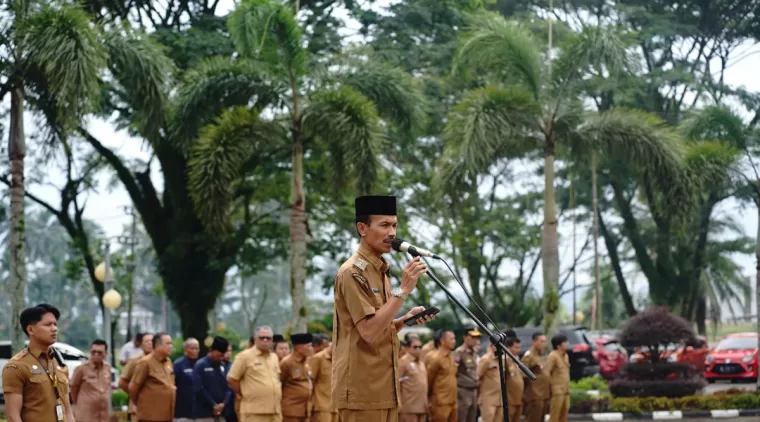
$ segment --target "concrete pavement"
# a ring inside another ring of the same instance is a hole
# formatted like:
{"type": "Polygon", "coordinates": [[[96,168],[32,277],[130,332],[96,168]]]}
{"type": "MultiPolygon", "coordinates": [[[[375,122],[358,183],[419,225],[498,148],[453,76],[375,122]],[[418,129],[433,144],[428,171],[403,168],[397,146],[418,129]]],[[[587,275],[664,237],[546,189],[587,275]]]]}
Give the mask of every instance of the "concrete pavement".
{"type": "Polygon", "coordinates": [[[702,393],[707,395],[731,389],[739,389],[747,391],[752,392],[756,391],[756,385],[754,382],[748,383],[733,383],[729,382],[717,382],[713,384],[709,384],[703,389],[702,393]]]}

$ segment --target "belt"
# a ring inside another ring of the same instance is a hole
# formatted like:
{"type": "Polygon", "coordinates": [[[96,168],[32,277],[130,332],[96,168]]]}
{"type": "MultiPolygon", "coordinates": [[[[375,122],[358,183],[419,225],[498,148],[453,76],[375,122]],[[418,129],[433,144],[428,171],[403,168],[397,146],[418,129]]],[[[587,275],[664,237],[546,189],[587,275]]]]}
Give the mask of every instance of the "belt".
{"type": "Polygon", "coordinates": [[[459,386],[457,387],[462,389],[469,390],[477,390],[478,388],[478,386],[471,387],[459,386]]]}

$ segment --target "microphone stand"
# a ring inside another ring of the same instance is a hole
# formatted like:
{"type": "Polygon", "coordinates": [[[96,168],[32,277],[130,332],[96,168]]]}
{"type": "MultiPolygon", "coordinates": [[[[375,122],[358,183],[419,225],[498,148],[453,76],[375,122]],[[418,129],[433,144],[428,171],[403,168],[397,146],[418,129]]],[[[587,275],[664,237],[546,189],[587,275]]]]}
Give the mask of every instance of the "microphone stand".
{"type": "MultiPolygon", "coordinates": [[[[501,394],[504,422],[509,422],[507,391],[506,386],[506,377],[503,359],[505,355],[509,357],[531,381],[535,381],[536,377],[529,368],[528,368],[503,345],[501,336],[490,331],[486,325],[481,321],[464,305],[456,298],[444,284],[434,274],[428,267],[426,273],[453,302],[470,317],[475,324],[487,335],[489,339],[496,349],[496,356],[498,361],[501,385],[501,394]]],[[[410,249],[407,252],[414,257],[420,256],[416,250],[410,249]]]]}

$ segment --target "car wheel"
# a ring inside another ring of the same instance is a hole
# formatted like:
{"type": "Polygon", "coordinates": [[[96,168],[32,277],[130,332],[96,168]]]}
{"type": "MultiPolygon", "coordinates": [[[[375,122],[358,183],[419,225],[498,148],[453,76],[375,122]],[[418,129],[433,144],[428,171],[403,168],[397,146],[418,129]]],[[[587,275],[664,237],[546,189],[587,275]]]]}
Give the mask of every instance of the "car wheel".
{"type": "Polygon", "coordinates": [[[713,379],[707,379],[707,382],[710,384],[714,384],[716,381],[713,379]]]}

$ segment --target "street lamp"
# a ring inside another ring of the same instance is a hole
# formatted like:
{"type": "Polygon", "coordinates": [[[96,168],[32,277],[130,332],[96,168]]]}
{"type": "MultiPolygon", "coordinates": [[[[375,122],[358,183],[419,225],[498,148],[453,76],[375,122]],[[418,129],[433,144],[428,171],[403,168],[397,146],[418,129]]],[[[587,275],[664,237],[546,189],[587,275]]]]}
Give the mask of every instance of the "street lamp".
{"type": "Polygon", "coordinates": [[[104,246],[104,262],[100,264],[95,268],[94,275],[97,280],[104,283],[104,294],[102,298],[102,302],[105,309],[104,316],[104,329],[103,331],[109,352],[107,358],[113,368],[114,364],[113,359],[113,345],[111,341],[111,311],[119,307],[121,303],[121,296],[114,288],[113,272],[110,266],[110,245],[107,240],[104,246]]]}

